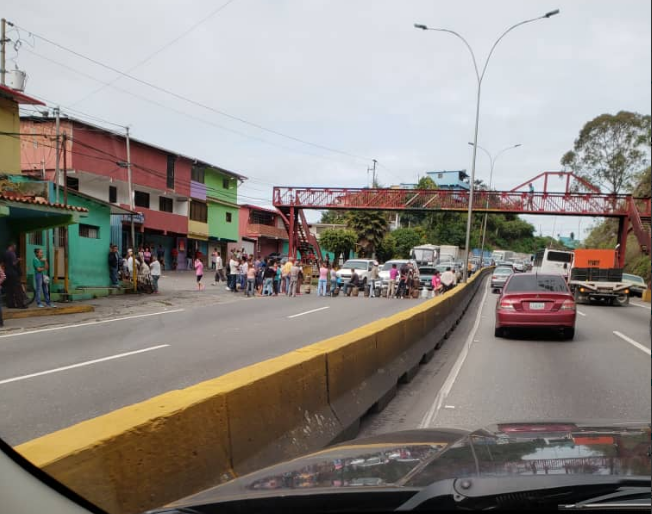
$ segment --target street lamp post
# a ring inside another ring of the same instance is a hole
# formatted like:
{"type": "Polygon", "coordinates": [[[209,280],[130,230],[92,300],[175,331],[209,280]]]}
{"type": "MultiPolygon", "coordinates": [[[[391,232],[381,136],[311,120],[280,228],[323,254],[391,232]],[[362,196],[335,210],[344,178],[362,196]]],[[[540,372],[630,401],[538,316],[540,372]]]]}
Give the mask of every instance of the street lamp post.
{"type": "Polygon", "coordinates": [[[467,218],[466,241],[466,258],[463,273],[463,282],[468,281],[468,264],[470,252],[470,240],[472,224],[472,216],[475,187],[475,178],[480,108],[482,83],[489,63],[494,51],[503,38],[511,31],[520,26],[537,21],[550,18],[560,13],[559,9],[548,12],[539,17],[522,21],[510,27],[500,35],[500,36],[494,43],[481,70],[479,69],[475,54],[472,48],[466,39],[457,32],[449,29],[439,28],[431,28],[426,25],[420,24],[415,24],[414,28],[426,31],[432,31],[449,33],[460,39],[464,43],[470,54],[472,59],[477,80],[476,111],[472,164],[467,218]]]}
{"type": "MultiPolygon", "coordinates": [[[[494,156],[487,150],[481,146],[477,145],[478,149],[482,150],[488,157],[490,161],[490,171],[489,184],[488,187],[490,192],[493,184],[493,176],[495,163],[502,154],[510,150],[518,148],[523,145],[519,143],[505,148],[500,151],[494,156]]],[[[483,231],[481,249],[481,263],[484,262],[484,252],[488,219],[488,212],[485,212],[483,223],[483,231]]],[[[489,207],[489,198],[487,195],[486,206],[487,211],[489,207]]],[[[469,142],[468,145],[474,146],[475,143],[469,142]]]]}

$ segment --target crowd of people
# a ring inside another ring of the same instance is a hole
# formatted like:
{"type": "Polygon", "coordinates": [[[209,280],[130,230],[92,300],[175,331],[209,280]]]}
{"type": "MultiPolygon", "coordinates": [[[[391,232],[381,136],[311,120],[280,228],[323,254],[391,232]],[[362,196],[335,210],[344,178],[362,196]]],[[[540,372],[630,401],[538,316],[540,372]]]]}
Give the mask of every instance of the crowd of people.
{"type": "Polygon", "coordinates": [[[120,256],[117,245],[111,243],[108,258],[109,273],[112,287],[120,287],[120,280],[128,282],[133,281],[133,274],[136,273],[137,284],[139,288],[151,288],[151,292],[159,294],[159,281],[164,264],[164,259],[165,253],[161,245],[154,253],[150,247],[140,247],[136,255],[130,247],[124,257],[120,256]]]}

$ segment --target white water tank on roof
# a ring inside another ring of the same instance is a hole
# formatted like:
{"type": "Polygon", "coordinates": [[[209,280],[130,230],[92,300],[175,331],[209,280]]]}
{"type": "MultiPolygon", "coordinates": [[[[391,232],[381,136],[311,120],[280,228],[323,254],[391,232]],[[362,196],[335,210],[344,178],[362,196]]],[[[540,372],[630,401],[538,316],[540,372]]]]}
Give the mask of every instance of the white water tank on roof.
{"type": "Polygon", "coordinates": [[[27,75],[24,71],[17,69],[7,71],[6,78],[7,76],[7,85],[11,88],[15,90],[20,92],[24,92],[25,90],[27,79],[27,75]]]}

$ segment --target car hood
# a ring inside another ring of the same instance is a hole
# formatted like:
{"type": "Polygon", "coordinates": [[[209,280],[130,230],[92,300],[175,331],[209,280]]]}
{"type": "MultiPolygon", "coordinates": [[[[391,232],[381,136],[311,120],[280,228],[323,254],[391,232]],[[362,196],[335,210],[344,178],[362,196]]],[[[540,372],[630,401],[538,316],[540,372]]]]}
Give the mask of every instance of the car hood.
{"type": "Polygon", "coordinates": [[[285,495],[305,492],[367,490],[371,487],[384,488],[421,488],[440,480],[472,476],[504,477],[561,474],[649,476],[651,472],[650,448],[651,432],[649,423],[616,424],[591,422],[563,422],[508,423],[488,426],[473,432],[455,429],[426,429],[392,433],[371,438],[354,440],[290,461],[264,469],[173,503],[166,508],[176,508],[256,497],[285,495]]]}

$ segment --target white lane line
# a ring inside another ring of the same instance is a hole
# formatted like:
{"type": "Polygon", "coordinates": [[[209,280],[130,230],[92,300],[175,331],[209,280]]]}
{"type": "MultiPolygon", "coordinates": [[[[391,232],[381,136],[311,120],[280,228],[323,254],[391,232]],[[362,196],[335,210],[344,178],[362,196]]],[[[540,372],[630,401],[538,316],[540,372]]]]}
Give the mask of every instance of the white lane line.
{"type": "Polygon", "coordinates": [[[185,310],[183,309],[176,309],[174,310],[160,311],[160,312],[122,317],[103,320],[98,320],[94,321],[62,326],[40,329],[8,334],[4,335],[0,335],[0,338],[5,338],[22,336],[52,331],[65,330],[69,329],[108,323],[119,321],[142,318],[167,314],[182,312],[185,310]]]}
{"type": "Polygon", "coordinates": [[[630,305],[634,305],[634,306],[648,310],[652,309],[650,308],[652,307],[648,304],[642,304],[635,302],[630,302],[630,305]]]}
{"type": "Polygon", "coordinates": [[[585,317],[587,316],[587,314],[578,310],[576,311],[578,315],[585,317]]]}
{"type": "Polygon", "coordinates": [[[613,331],[613,334],[627,342],[642,351],[648,355],[652,355],[652,353],[650,349],[641,344],[618,331],[613,331]]]}
{"type": "Polygon", "coordinates": [[[44,371],[30,374],[7,379],[0,380],[0,385],[11,383],[50,374],[87,366],[103,362],[126,357],[165,348],[170,346],[169,344],[165,344],[125,353],[124,353],[88,361],[44,371]]]}
{"type": "Polygon", "coordinates": [[[328,306],[320,308],[319,308],[293,315],[286,317],[289,319],[295,318],[309,314],[325,310],[331,308],[328,306]]]}
{"type": "Polygon", "coordinates": [[[488,280],[481,303],[481,307],[478,311],[473,327],[464,345],[464,347],[442,387],[436,396],[431,407],[426,413],[421,422],[418,428],[426,428],[431,427],[450,392],[457,378],[468,355],[471,345],[472,345],[481,323],[481,315],[485,305],[489,290],[490,283],[488,280]]]}

